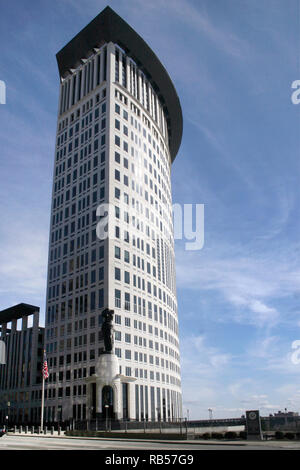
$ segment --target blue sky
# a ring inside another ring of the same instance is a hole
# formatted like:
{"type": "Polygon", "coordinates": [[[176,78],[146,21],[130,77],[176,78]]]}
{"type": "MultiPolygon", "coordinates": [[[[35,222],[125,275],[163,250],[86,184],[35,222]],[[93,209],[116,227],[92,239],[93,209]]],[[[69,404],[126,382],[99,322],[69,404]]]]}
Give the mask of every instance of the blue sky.
{"type": "Polygon", "coordinates": [[[295,0],[120,0],[32,0],[28,2],[14,0],[1,4],[0,29],[0,80],[6,81],[7,105],[0,105],[0,309],[22,301],[39,305],[44,314],[50,204],[58,93],[58,75],[55,54],[108,4],[138,32],[156,53],[170,74],[181,101],[184,120],[184,132],[181,148],[173,166],[173,203],[205,204],[205,245],[199,252],[185,251],[184,241],[176,241],[177,284],[179,309],[184,411],[188,409],[191,418],[208,418],[208,408],[212,408],[214,417],[239,417],[246,409],[259,408],[264,416],[283,408],[300,411],[300,366],[291,360],[292,342],[300,338],[300,250],[299,117],[300,107],[291,103],[291,83],[300,78],[299,59],[299,2],[295,0]]]}

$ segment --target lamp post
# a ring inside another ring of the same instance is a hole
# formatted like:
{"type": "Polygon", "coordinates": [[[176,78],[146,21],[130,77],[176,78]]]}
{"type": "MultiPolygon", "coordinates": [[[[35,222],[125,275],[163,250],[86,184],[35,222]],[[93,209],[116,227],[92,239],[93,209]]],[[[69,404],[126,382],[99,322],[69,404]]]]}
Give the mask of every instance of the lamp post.
{"type": "Polygon", "coordinates": [[[105,405],[106,413],[106,432],[108,432],[108,411],[109,405],[107,404],[105,405]]]}
{"type": "Polygon", "coordinates": [[[6,432],[8,432],[9,417],[10,403],[8,400],[7,405],[7,409],[6,424],[6,432]]]}
{"type": "Polygon", "coordinates": [[[157,412],[157,419],[159,423],[160,433],[162,432],[162,426],[161,419],[160,408],[158,407],[156,408],[157,412]]]}
{"type": "Polygon", "coordinates": [[[89,420],[89,429],[92,429],[93,412],[94,407],[92,406],[90,406],[89,418],[88,422],[89,420]]]}

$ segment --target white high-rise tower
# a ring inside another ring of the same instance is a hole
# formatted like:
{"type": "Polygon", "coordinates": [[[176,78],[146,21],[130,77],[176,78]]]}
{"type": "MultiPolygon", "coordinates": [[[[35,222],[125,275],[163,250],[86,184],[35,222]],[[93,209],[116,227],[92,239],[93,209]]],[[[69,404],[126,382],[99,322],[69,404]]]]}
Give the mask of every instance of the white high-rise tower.
{"type": "Polygon", "coordinates": [[[178,97],[169,76],[157,57],[137,33],[113,11],[108,6],[57,54],[60,77],[60,89],[50,230],[45,342],[50,376],[46,387],[45,422],[101,417],[106,413],[117,419],[173,420],[182,417],[180,367],[170,172],[172,163],[180,146],[182,131],[182,113],[178,97]],[[114,311],[114,341],[111,370],[106,371],[111,379],[104,379],[103,357],[102,312],[106,307],[114,311]],[[111,236],[102,236],[100,223],[111,236]]]}

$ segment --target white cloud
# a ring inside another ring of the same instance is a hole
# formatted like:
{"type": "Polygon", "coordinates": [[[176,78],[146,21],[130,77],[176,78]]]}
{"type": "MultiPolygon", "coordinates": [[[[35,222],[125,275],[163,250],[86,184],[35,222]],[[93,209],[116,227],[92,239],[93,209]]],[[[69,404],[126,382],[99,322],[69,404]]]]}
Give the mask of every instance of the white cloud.
{"type": "MultiPolygon", "coordinates": [[[[287,253],[277,253],[277,257],[270,257],[267,251],[263,255],[250,246],[245,246],[243,251],[239,246],[233,247],[222,243],[214,251],[205,248],[196,254],[185,251],[179,247],[176,250],[177,284],[180,288],[196,290],[200,292],[214,291],[224,299],[228,305],[233,306],[229,319],[239,322],[252,324],[258,327],[273,327],[281,321],[289,321],[288,317],[277,305],[278,300],[291,297],[300,292],[300,271],[294,269],[292,256],[290,265],[286,262],[282,262],[281,258],[287,257],[287,253]],[[251,256],[247,257],[247,251],[251,252],[251,256]]],[[[224,320],[224,312],[221,316],[224,320]]]]}
{"type": "Polygon", "coordinates": [[[26,229],[28,229],[28,224],[21,227],[25,230],[20,231],[15,234],[12,229],[5,235],[10,236],[0,250],[0,290],[2,295],[9,293],[20,298],[24,295],[36,295],[40,296],[41,291],[45,290],[45,286],[47,258],[48,233],[32,231],[26,234],[26,229]]]}

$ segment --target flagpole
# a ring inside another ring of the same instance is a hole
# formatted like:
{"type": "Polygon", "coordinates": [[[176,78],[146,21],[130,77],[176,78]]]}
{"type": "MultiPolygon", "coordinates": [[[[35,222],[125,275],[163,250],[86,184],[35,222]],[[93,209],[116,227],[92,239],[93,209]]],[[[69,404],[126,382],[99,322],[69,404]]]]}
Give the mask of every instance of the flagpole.
{"type": "Polygon", "coordinates": [[[43,431],[43,427],[44,413],[44,397],[45,381],[44,375],[43,373],[42,388],[42,394],[41,411],[41,431],[43,431]]]}
{"type": "Polygon", "coordinates": [[[43,432],[44,412],[44,405],[45,385],[45,379],[48,378],[48,369],[46,357],[46,351],[44,348],[43,355],[42,374],[42,392],[41,411],[41,429],[43,432]]]}

